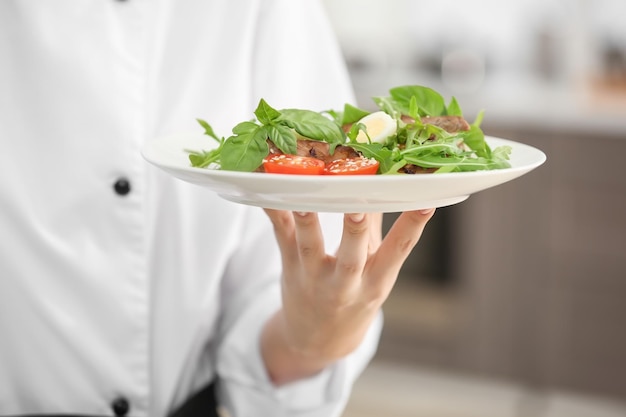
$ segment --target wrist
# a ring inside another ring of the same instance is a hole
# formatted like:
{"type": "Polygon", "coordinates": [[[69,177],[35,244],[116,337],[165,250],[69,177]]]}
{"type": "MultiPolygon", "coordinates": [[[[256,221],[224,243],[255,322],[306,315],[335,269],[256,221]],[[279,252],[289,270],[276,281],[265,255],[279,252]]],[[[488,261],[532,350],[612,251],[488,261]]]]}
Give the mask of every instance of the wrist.
{"type": "Polygon", "coordinates": [[[333,355],[315,346],[304,346],[293,341],[289,334],[282,311],[280,310],[268,320],[263,329],[260,342],[261,354],[270,380],[278,386],[315,375],[342,357],[333,355]]]}

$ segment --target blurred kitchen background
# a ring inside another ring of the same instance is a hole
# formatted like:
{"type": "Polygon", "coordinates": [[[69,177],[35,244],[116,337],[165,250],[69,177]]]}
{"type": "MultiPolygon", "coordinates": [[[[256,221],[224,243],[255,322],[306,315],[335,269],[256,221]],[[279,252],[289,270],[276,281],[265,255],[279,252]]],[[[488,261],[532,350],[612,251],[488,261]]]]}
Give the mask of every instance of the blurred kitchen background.
{"type": "MultiPolygon", "coordinates": [[[[548,156],[546,164],[522,178],[475,195],[459,205],[439,209],[409,262],[385,307],[386,325],[377,355],[356,386],[344,417],[626,417],[626,146],[626,0],[325,0],[349,67],[360,107],[373,109],[372,96],[385,95],[390,87],[405,84],[427,84],[449,97],[455,95],[470,122],[483,109],[485,134],[516,140],[541,148],[548,156]]],[[[395,216],[389,213],[385,223],[390,224],[395,216]]]]}

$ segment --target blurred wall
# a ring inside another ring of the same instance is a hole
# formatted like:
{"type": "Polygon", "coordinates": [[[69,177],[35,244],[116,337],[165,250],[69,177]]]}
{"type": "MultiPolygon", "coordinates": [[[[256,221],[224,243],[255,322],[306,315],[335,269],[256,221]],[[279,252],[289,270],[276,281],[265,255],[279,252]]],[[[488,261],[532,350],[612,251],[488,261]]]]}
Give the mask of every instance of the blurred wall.
{"type": "MultiPolygon", "coordinates": [[[[404,271],[409,274],[442,273],[417,267],[424,262],[419,253],[436,254],[447,247],[444,272],[452,277],[447,290],[455,293],[458,315],[441,350],[447,355],[436,366],[510,378],[540,390],[569,389],[626,399],[626,193],[626,178],[622,161],[626,145],[626,0],[526,0],[502,2],[491,0],[441,1],[403,0],[325,0],[346,55],[360,106],[372,108],[371,96],[384,95],[390,87],[402,84],[424,84],[458,99],[468,119],[484,108],[483,128],[488,135],[504,137],[538,147],[548,155],[548,163],[520,179],[477,194],[462,204],[438,210],[437,216],[446,223],[434,229],[435,236],[426,235],[404,271]]],[[[394,359],[429,362],[409,348],[394,359]]]]}
{"type": "Polygon", "coordinates": [[[453,94],[477,91],[483,83],[504,75],[514,75],[527,78],[547,78],[554,82],[571,83],[590,76],[623,76],[626,71],[626,26],[622,23],[626,14],[626,2],[619,0],[532,0],[521,1],[473,0],[460,2],[452,0],[430,1],[414,0],[324,0],[328,9],[347,58],[357,72],[368,72],[371,78],[383,75],[391,82],[403,72],[444,79],[444,89],[453,94]]]}

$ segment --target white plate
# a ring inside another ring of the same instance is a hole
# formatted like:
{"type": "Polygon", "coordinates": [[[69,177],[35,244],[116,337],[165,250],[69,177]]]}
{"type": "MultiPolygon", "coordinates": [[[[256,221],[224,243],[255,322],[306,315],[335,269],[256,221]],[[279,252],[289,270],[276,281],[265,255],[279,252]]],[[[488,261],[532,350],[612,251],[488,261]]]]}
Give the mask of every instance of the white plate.
{"type": "Polygon", "coordinates": [[[179,179],[205,187],[226,199],[238,203],[268,208],[320,212],[395,212],[452,205],[464,201],[472,194],[517,178],[540,166],[547,159],[543,152],[531,146],[499,138],[486,137],[488,144],[493,148],[503,145],[511,146],[511,168],[497,170],[454,173],[403,175],[342,176],[307,176],[260,173],[247,173],[190,167],[187,150],[204,150],[213,146],[214,140],[204,135],[182,134],[154,140],[146,144],[142,152],[145,159],[179,179]]]}

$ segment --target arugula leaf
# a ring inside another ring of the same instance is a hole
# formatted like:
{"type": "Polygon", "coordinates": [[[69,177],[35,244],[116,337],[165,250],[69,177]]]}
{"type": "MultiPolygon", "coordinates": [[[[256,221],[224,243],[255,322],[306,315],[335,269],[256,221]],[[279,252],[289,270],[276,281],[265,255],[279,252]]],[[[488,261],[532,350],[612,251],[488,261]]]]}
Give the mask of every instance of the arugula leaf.
{"type": "Polygon", "coordinates": [[[195,120],[204,128],[206,135],[211,137],[218,142],[218,146],[215,148],[208,151],[188,151],[189,155],[188,157],[192,166],[195,167],[199,167],[203,168],[219,161],[221,157],[221,152],[224,142],[224,138],[219,138],[214,132],[213,128],[204,120],[199,118],[195,120]]]}
{"type": "Polygon", "coordinates": [[[446,141],[429,141],[421,145],[417,145],[410,148],[404,150],[400,152],[405,158],[408,155],[413,155],[420,154],[418,155],[433,154],[446,156],[455,155],[459,155],[465,152],[456,145],[457,144],[446,141]]]}
{"type": "Polygon", "coordinates": [[[213,163],[216,163],[220,160],[222,147],[221,145],[217,148],[213,149],[209,151],[203,151],[199,152],[193,151],[188,151],[189,153],[188,157],[191,164],[194,167],[204,168],[207,167],[213,163]]]}
{"type": "MultiPolygon", "coordinates": [[[[492,152],[492,158],[495,160],[503,161],[507,161],[510,159],[510,155],[513,149],[509,146],[500,146],[495,148],[492,152]]],[[[507,165],[510,166],[510,164],[507,165]]]]}
{"type": "Polygon", "coordinates": [[[399,170],[404,167],[407,163],[407,161],[403,159],[399,159],[401,160],[394,160],[393,164],[384,166],[384,170],[382,165],[381,163],[380,173],[386,175],[399,174],[399,170]]]}
{"type": "Polygon", "coordinates": [[[324,141],[330,143],[345,143],[345,135],[340,126],[322,114],[311,110],[291,109],[282,109],[280,116],[276,121],[293,129],[301,135],[310,139],[324,141]]]}
{"type": "MultiPolygon", "coordinates": [[[[381,110],[387,113],[393,117],[398,119],[403,112],[401,107],[390,97],[373,97],[372,99],[379,108],[381,110]]],[[[409,114],[405,112],[404,114],[409,114]]]]}
{"type": "Polygon", "coordinates": [[[458,171],[458,168],[454,165],[448,165],[440,167],[434,172],[437,173],[448,173],[458,171]]]}
{"type": "Polygon", "coordinates": [[[213,129],[209,123],[202,119],[198,118],[195,120],[203,127],[205,131],[204,134],[205,134],[215,139],[219,142],[223,140],[220,138],[215,134],[213,129]]]}
{"type": "Polygon", "coordinates": [[[358,135],[360,131],[362,131],[366,132],[366,126],[362,123],[358,123],[358,122],[352,124],[349,131],[348,130],[347,136],[350,142],[353,143],[359,143],[355,141],[358,135]]]}
{"type": "Polygon", "coordinates": [[[361,143],[353,142],[349,146],[358,151],[366,158],[374,158],[379,162],[380,166],[379,171],[384,173],[388,171],[396,162],[394,158],[394,152],[388,148],[379,143],[361,143]]]}
{"type": "Polygon", "coordinates": [[[407,162],[423,167],[430,168],[443,168],[442,172],[488,170],[503,168],[508,165],[499,160],[492,160],[487,158],[466,156],[443,156],[434,154],[417,156],[411,155],[404,155],[407,162]]]}
{"type": "Polygon", "coordinates": [[[459,136],[463,139],[464,143],[468,146],[474,151],[475,151],[477,156],[487,158],[491,157],[491,150],[485,140],[483,131],[476,125],[471,125],[469,131],[459,132],[459,136]]]}

